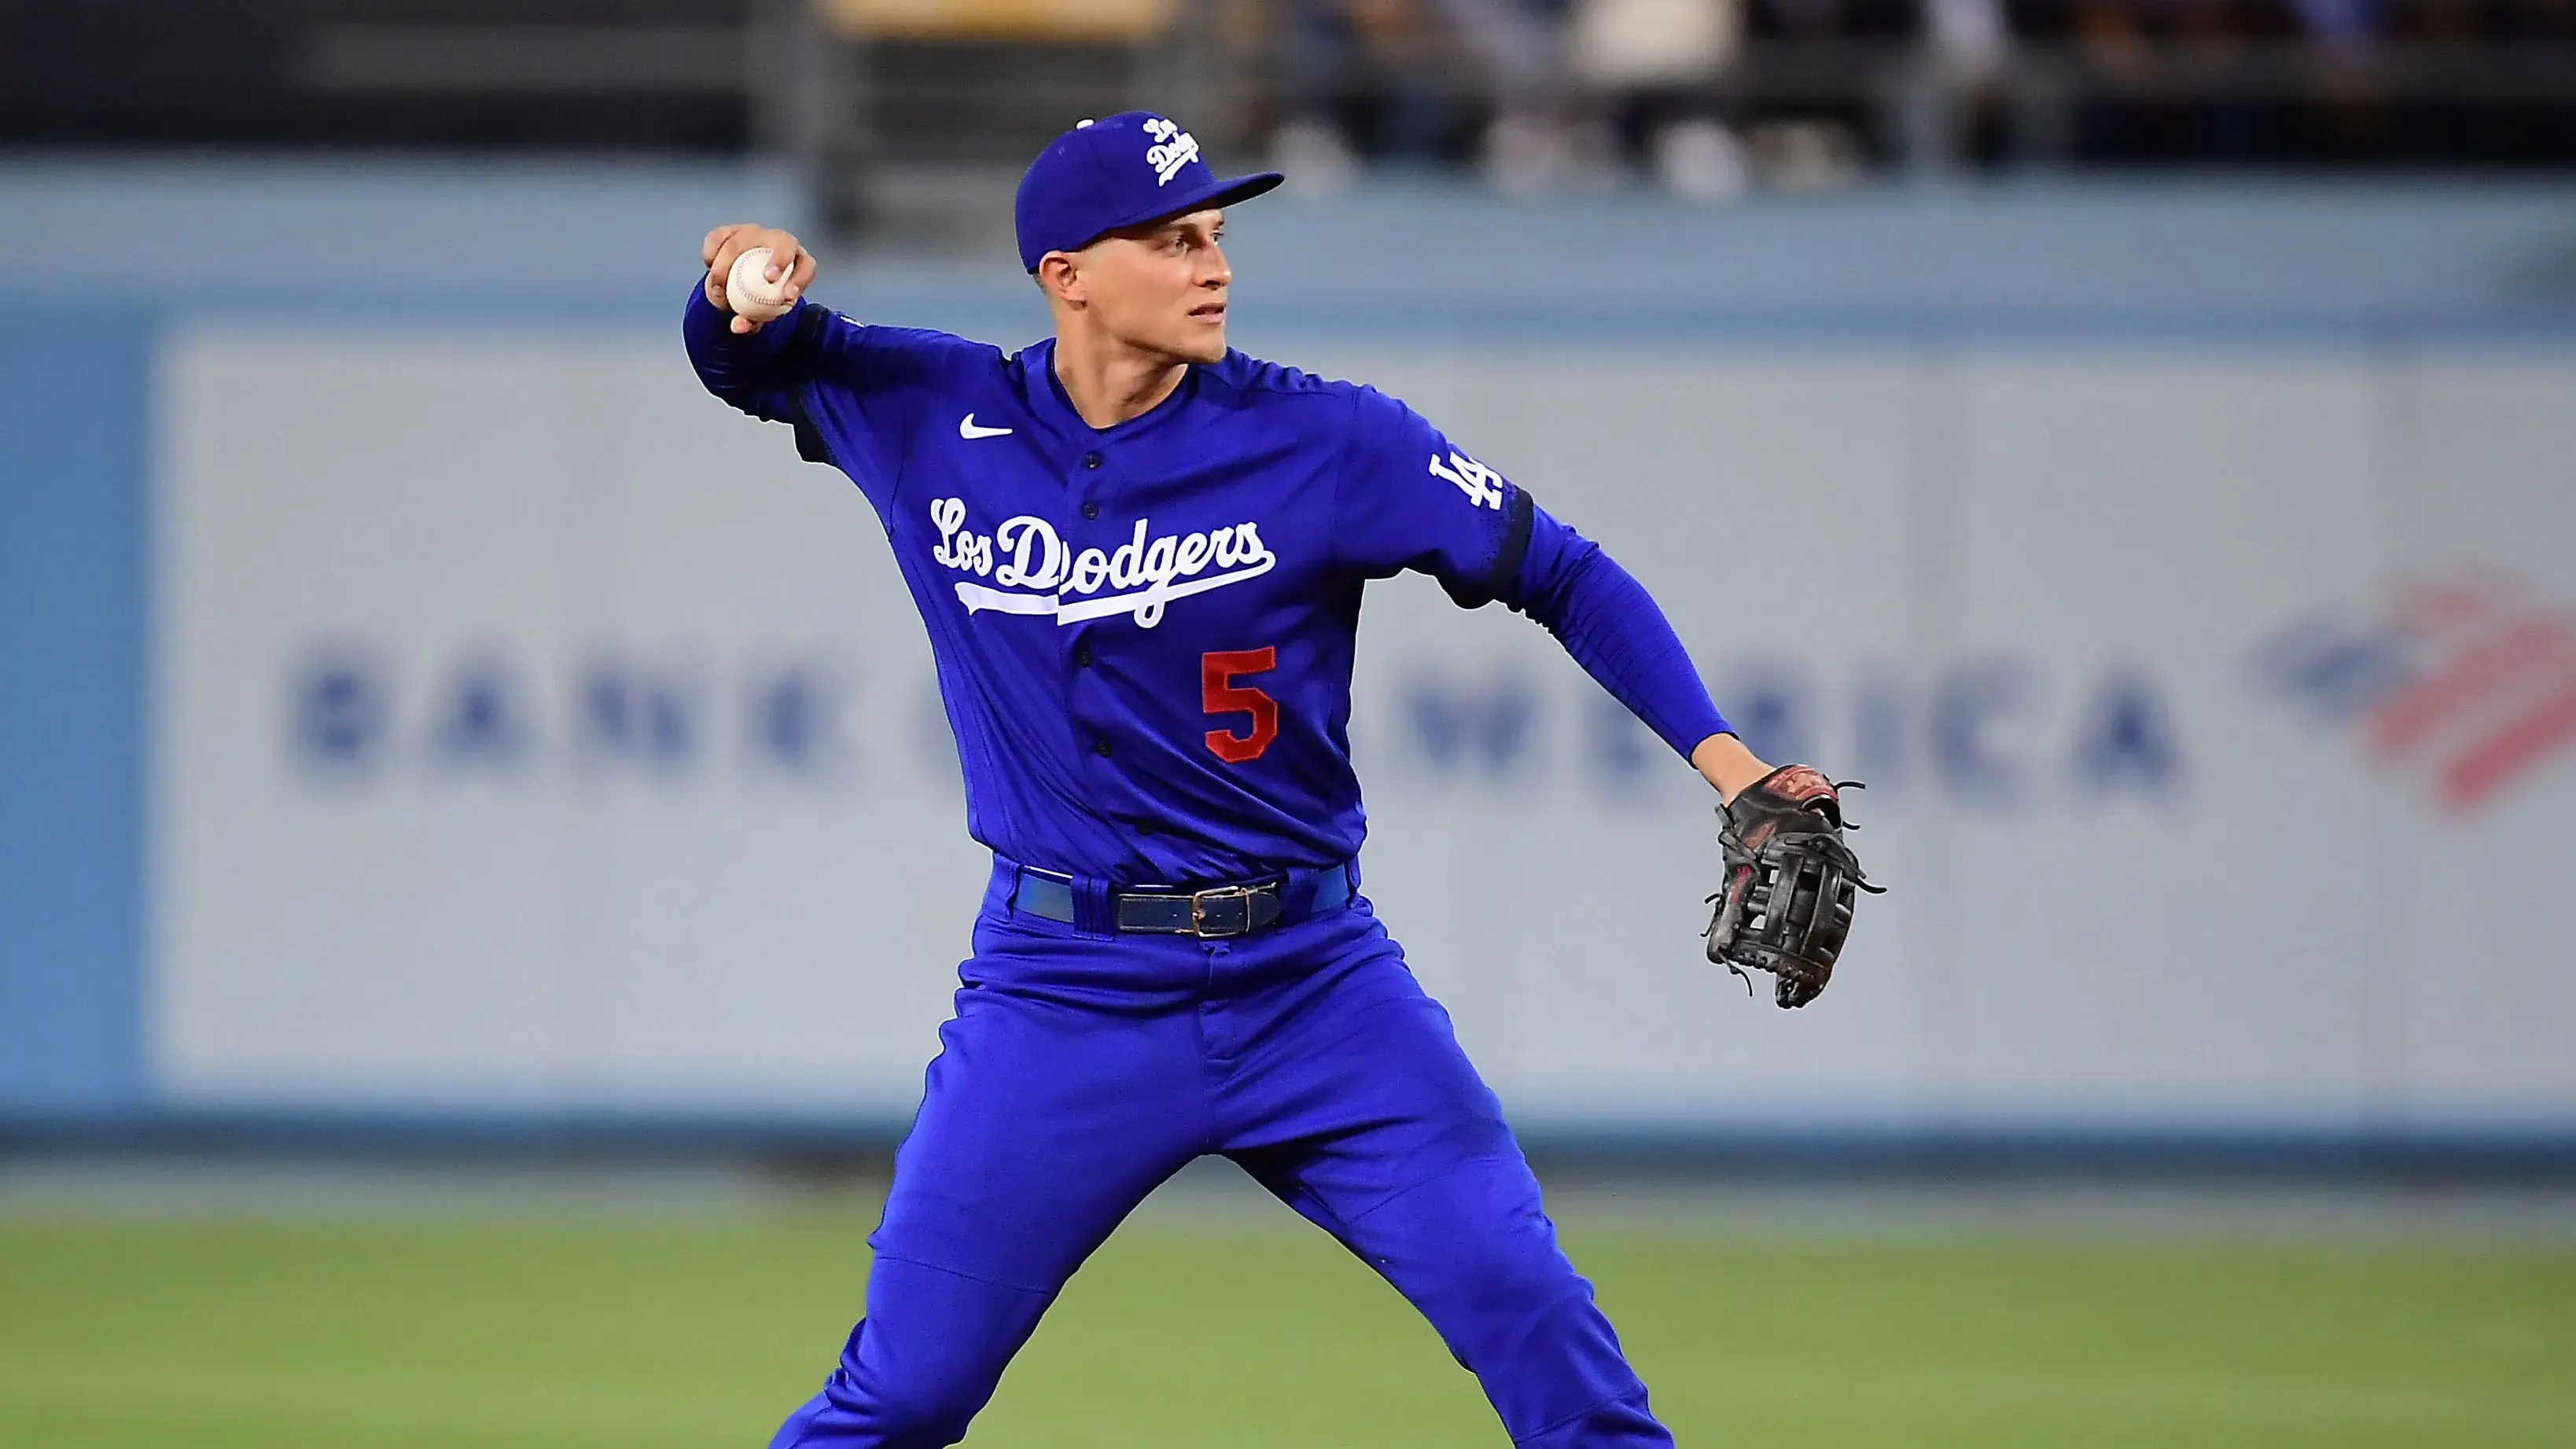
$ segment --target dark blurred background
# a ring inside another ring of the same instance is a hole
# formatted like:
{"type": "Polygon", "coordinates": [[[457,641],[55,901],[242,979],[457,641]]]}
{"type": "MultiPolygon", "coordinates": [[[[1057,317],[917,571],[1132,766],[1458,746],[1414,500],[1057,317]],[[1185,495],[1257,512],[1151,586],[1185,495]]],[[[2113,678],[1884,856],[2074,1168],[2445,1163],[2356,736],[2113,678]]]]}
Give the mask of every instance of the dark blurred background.
{"type": "Polygon", "coordinates": [[[1226,152],[1292,161],[1306,184],[1329,188],[1363,164],[1480,169],[1506,190],[1589,185],[1640,173],[1685,196],[1721,196],[1755,185],[1824,190],[1872,177],[2220,167],[2368,171],[2556,172],[2576,161],[2576,7],[2559,0],[1654,0],[1000,0],[403,0],[89,0],[79,3],[0,4],[0,145],[423,148],[454,152],[585,149],[792,157],[848,223],[972,167],[1011,173],[1072,109],[1156,97],[1226,152]]]}

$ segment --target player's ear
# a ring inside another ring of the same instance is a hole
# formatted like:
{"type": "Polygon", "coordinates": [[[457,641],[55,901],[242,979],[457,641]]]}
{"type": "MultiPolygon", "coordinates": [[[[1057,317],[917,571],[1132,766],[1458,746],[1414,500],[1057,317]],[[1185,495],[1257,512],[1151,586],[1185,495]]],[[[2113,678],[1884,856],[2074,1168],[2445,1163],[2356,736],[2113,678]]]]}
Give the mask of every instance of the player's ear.
{"type": "Polygon", "coordinates": [[[1057,251],[1049,253],[1041,259],[1038,275],[1041,288],[1051,299],[1078,306],[1085,300],[1083,282],[1076,260],[1071,254],[1057,251]]]}

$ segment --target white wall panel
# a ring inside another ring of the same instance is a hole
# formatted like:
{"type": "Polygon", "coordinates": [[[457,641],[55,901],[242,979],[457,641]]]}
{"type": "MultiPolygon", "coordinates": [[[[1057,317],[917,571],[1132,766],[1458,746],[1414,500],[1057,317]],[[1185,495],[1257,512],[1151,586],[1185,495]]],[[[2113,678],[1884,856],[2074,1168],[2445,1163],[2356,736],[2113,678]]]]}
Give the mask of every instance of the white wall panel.
{"type": "Polygon", "coordinates": [[[2420,661],[2448,724],[2427,733],[2425,745],[2372,761],[2380,786],[2406,803],[2411,847],[2391,889],[2403,893],[2413,929],[2399,1049],[2414,1110],[2436,1120],[2507,1121],[2566,1116],[2576,1067],[2576,861],[2576,726],[2576,363],[2562,355],[2434,351],[2412,361],[2401,403],[2416,433],[2405,460],[2411,484],[2410,573],[2440,583],[2474,582],[2495,600],[2496,617],[2477,621],[2459,642],[2427,642],[2420,661]],[[2470,669],[2469,652],[2485,653],[2497,666],[2483,682],[2442,673],[2470,669]]]}
{"type": "Polygon", "coordinates": [[[295,675],[345,657],[354,667],[400,669],[499,645],[539,657],[562,652],[571,622],[558,576],[561,515],[552,481],[579,462],[556,410],[576,372],[565,355],[487,341],[239,340],[173,348],[162,381],[158,710],[156,1068],[174,1088],[243,1085],[333,1098],[413,1090],[475,1098],[540,1090],[556,1068],[564,1005],[555,966],[567,928],[561,797],[489,788],[382,787],[371,776],[427,772],[421,759],[352,761],[347,768],[300,774],[283,705],[295,675]]]}
{"type": "Polygon", "coordinates": [[[784,438],[714,404],[657,341],[198,334],[172,348],[167,370],[156,1065],[182,1096],[906,1107],[944,1002],[977,886],[952,770],[917,729],[928,654],[865,503],[836,474],[798,464],[784,438]],[[346,644],[385,696],[387,719],[362,758],[335,765],[294,744],[298,671],[346,644]],[[805,747],[765,747],[761,709],[790,680],[803,689],[805,747]],[[622,702],[622,730],[600,719],[599,688],[622,702]]]}
{"type": "Polygon", "coordinates": [[[1972,1105],[2043,1112],[2194,1109],[2255,1116],[2353,1112],[2362,1101],[2364,1069],[2356,974],[2364,955],[2365,792],[2359,775],[2266,719],[2243,663],[2260,634],[2322,600],[2367,586],[2377,572],[2368,371],[2361,357],[2182,355],[1968,357],[1959,362],[1956,500],[1941,553],[1955,580],[1954,653],[2008,674],[1969,753],[1994,762],[1945,796],[1955,823],[1956,1000],[1946,1077],[1972,1105]],[[2158,784],[2150,749],[2102,755],[2104,719],[2133,687],[2141,722],[2170,753],[2171,780],[2158,784]]]}
{"type": "MultiPolygon", "coordinates": [[[[1736,720],[1769,746],[1869,780],[1857,844],[1895,894],[1869,902],[1835,990],[1807,1012],[1778,1013],[1699,959],[1700,899],[1716,877],[1709,792],[1525,621],[1496,608],[1463,615],[1422,579],[1371,591],[1352,730],[1372,813],[1367,889],[1491,1077],[1525,1118],[1604,1124],[2360,1124],[2576,1114],[2568,827],[2576,750],[2544,749],[2478,809],[2443,807],[2429,765],[2373,754],[2374,721],[2440,654],[2400,627],[2400,566],[2502,575],[2542,617],[2576,609],[2575,367],[2552,355],[2375,356],[2323,347],[1631,350],[1607,345],[1430,350],[1332,339],[1290,359],[1399,394],[1619,556],[1661,598],[1736,720]],[[2348,658],[2397,661],[2363,678],[2324,667],[2348,658]]],[[[354,329],[183,331],[164,358],[153,1064],[182,1100],[899,1113],[912,1105],[980,884],[916,618],[857,491],[699,391],[671,337],[354,329]],[[315,693],[318,668],[358,693],[315,693]]]]}

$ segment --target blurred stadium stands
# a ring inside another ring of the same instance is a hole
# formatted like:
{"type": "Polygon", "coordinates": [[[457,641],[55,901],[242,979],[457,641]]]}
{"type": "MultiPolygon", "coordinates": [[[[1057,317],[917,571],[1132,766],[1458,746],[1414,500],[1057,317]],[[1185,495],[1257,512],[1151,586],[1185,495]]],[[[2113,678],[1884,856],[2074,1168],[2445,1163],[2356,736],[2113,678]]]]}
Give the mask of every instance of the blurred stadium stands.
{"type": "Polygon", "coordinates": [[[206,144],[467,149],[613,148],[794,157],[825,217],[844,232],[947,221],[986,207],[1030,150],[1073,116],[1146,102],[1186,115],[1215,150],[1282,158],[1308,187],[1332,187],[1369,164],[1477,168],[1507,192],[1584,191],[1639,178],[1695,199],[1847,186],[1869,175],[2185,166],[2560,170],[2576,164],[2576,6],[2558,0],[681,0],[7,0],[0,4],[0,145],[206,144]]]}

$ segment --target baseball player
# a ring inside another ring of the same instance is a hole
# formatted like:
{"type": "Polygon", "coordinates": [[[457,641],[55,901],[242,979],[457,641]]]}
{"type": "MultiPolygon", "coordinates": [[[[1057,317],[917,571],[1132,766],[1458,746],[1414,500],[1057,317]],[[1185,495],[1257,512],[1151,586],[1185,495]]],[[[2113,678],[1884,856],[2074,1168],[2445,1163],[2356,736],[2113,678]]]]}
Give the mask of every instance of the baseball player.
{"type": "Polygon", "coordinates": [[[745,413],[792,426],[801,456],[840,468],[875,507],[926,627],[963,770],[969,832],[995,855],[959,991],[876,1233],[864,1315],[821,1392],[786,1421],[773,1446],[941,1446],[957,1442],[1068,1277],[1152,1189],[1202,1154],[1226,1156],[1385,1277],[1428,1317],[1521,1446],[1669,1445],[1610,1325],[1565,1257],[1501,1110],[1358,887],[1364,816],[1345,738],[1355,633],[1365,581],[1416,569],[1469,608],[1496,600],[1537,620],[1724,797],[1729,877],[1710,937],[1711,957],[1776,971],[1784,1005],[1812,999],[1839,948],[1853,880],[1832,785],[1805,766],[1773,770],[1732,735],[1658,607],[1610,558],[1394,398],[1229,350],[1222,209],[1278,185],[1275,172],[1216,179],[1188,131],[1141,111],[1085,123],[1053,141],[1026,171],[1015,201],[1020,257],[1048,300],[1055,336],[1012,353],[940,333],[864,325],[801,299],[815,264],[789,233],[739,224],[709,234],[684,324],[688,353],[708,390],[745,413]],[[725,285],[736,257],[759,245],[797,306],[763,325],[730,311],[725,285]]]}

